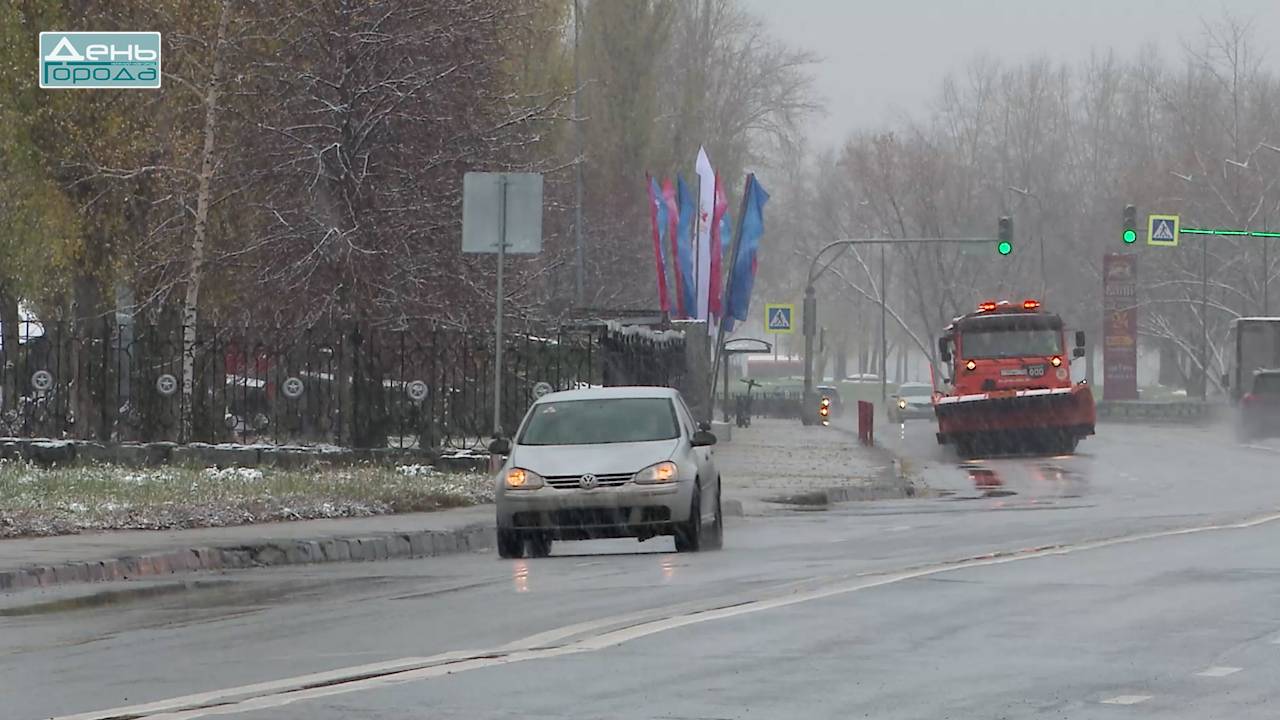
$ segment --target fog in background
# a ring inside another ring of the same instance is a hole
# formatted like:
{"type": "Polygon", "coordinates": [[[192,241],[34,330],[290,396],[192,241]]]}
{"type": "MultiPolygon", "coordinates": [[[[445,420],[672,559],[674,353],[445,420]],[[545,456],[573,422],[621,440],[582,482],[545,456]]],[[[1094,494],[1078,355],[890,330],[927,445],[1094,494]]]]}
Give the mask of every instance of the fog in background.
{"type": "MultiPolygon", "coordinates": [[[[1219,19],[1224,11],[1254,24],[1260,38],[1280,38],[1280,3],[1275,0],[1235,0],[1220,3],[1191,0],[1073,0],[1069,2],[992,0],[742,0],[746,6],[769,23],[772,33],[787,43],[816,53],[824,59],[814,70],[817,92],[826,100],[828,112],[811,120],[810,141],[819,146],[839,143],[849,131],[890,124],[907,114],[916,115],[929,109],[939,90],[943,77],[982,53],[1010,64],[1042,56],[1054,62],[1076,63],[1095,52],[1115,50],[1120,59],[1128,60],[1153,50],[1170,62],[1180,57],[1185,43],[1199,43],[1203,19],[1219,19]]],[[[1280,69],[1280,52],[1265,52],[1263,67],[1280,69]]]]}

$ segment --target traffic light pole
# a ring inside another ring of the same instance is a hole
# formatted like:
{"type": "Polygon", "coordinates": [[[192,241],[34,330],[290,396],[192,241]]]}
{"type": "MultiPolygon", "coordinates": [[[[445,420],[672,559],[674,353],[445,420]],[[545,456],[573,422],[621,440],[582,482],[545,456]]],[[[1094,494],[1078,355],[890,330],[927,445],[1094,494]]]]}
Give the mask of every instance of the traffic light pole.
{"type": "MultiPolygon", "coordinates": [[[[831,262],[818,269],[818,262],[831,250],[861,245],[922,244],[953,244],[966,245],[989,244],[997,242],[996,238],[865,238],[838,240],[823,246],[811,261],[807,275],[803,309],[802,328],[804,335],[804,384],[801,411],[801,422],[808,426],[813,420],[810,409],[815,398],[814,391],[813,364],[814,341],[817,331],[817,306],[815,281],[831,266],[831,262]]],[[[881,363],[882,405],[886,398],[887,330],[886,282],[884,252],[882,246],[881,267],[881,285],[879,295],[881,315],[881,363]]],[[[1007,241],[1002,237],[1000,243],[1007,241]]]]}

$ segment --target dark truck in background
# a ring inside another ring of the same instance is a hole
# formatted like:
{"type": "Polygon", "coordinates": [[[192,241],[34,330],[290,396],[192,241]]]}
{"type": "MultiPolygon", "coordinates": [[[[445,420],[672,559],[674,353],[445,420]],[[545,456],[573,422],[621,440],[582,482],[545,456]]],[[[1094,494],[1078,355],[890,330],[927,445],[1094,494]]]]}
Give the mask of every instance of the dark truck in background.
{"type": "Polygon", "coordinates": [[[1228,371],[1222,379],[1232,403],[1239,403],[1243,397],[1251,391],[1254,372],[1261,370],[1280,370],[1280,317],[1242,317],[1231,321],[1228,354],[1228,371]]]}
{"type": "Polygon", "coordinates": [[[1229,362],[1228,371],[1222,379],[1234,409],[1234,422],[1237,440],[1250,440],[1255,438],[1280,436],[1280,317],[1247,317],[1233,320],[1230,329],[1228,354],[1229,362]]]}

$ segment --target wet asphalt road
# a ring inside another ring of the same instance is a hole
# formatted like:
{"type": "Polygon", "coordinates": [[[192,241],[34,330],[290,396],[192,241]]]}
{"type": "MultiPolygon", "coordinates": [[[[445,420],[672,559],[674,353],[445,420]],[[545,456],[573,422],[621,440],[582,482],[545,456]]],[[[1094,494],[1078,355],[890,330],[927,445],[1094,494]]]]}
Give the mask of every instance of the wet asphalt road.
{"type": "Polygon", "coordinates": [[[929,423],[880,431],[931,491],[925,499],[837,505],[828,509],[730,521],[725,551],[692,556],[671,554],[670,541],[564,544],[549,560],[500,562],[493,555],[235,573],[176,584],[127,584],[128,595],[98,597],[96,607],[21,605],[71,598],[67,591],[0,604],[0,694],[3,718],[48,718],[161,701],[151,709],[100,714],[148,717],[353,718],[1141,717],[1275,717],[1275,678],[1280,677],[1280,519],[1280,452],[1232,446],[1223,432],[1106,425],[1071,458],[1005,458],[965,464],[934,443],[929,423]]]}

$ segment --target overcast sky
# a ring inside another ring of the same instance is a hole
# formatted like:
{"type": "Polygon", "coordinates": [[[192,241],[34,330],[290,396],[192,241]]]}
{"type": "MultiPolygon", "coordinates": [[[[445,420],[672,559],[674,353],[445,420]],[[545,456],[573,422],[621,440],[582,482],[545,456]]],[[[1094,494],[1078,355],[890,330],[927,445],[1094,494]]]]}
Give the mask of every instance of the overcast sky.
{"type": "MultiPolygon", "coordinates": [[[[1184,40],[1198,40],[1203,19],[1220,19],[1223,10],[1254,23],[1257,43],[1280,39],[1280,0],[984,0],[742,0],[769,23],[775,34],[794,46],[808,48],[824,58],[815,71],[818,90],[827,102],[828,115],[814,120],[811,137],[823,146],[837,143],[850,130],[887,124],[904,113],[926,112],[946,73],[983,52],[1010,62],[1043,55],[1060,62],[1086,59],[1093,50],[1114,48],[1126,59],[1150,43],[1160,48],[1162,57],[1176,57],[1184,40]]],[[[1280,48],[1265,53],[1265,65],[1280,72],[1280,48]]]]}

